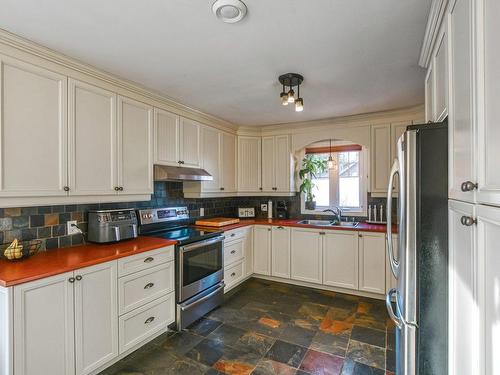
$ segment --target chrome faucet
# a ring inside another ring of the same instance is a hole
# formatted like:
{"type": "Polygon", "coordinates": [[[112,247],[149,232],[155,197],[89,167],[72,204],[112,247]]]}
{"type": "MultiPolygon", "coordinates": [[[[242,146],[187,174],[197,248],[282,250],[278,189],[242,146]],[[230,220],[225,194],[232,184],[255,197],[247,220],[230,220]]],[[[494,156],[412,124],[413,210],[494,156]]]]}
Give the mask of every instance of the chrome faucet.
{"type": "Polygon", "coordinates": [[[340,207],[335,206],[333,207],[337,210],[330,209],[326,209],[322,211],[325,212],[330,212],[335,216],[334,221],[337,225],[338,224],[341,222],[342,216],[342,211],[340,207]]]}

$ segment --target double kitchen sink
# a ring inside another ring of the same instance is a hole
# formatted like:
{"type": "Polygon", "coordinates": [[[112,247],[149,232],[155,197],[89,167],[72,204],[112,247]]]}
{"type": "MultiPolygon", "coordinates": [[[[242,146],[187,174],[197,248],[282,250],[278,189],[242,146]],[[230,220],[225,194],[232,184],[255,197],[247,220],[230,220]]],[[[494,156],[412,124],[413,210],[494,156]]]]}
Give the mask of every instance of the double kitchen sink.
{"type": "Polygon", "coordinates": [[[326,226],[335,227],[357,227],[359,223],[360,222],[346,222],[342,221],[340,222],[336,221],[324,220],[303,220],[296,222],[299,224],[309,225],[316,226],[323,226],[328,227],[326,226]]]}

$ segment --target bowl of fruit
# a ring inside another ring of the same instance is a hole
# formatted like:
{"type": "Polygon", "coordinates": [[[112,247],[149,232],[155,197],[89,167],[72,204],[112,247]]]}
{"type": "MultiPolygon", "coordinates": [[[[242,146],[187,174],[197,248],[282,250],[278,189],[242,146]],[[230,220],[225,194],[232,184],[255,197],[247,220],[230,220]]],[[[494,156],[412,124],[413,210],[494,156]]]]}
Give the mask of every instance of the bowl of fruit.
{"type": "Polygon", "coordinates": [[[18,239],[14,239],[14,241],[0,245],[0,256],[8,260],[12,261],[25,259],[37,253],[41,248],[42,240],[33,240],[19,241],[18,239]]]}

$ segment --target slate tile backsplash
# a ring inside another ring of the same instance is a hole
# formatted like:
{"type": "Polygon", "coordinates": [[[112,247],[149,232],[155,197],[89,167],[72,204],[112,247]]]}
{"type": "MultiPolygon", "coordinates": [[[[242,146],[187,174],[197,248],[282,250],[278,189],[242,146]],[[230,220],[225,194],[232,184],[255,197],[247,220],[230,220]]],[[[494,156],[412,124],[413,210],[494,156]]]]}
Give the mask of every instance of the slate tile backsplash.
{"type": "MultiPolygon", "coordinates": [[[[218,198],[188,199],[183,197],[182,182],[155,182],[153,194],[150,201],[140,202],[129,202],[93,204],[79,204],[14,208],[0,208],[0,243],[8,243],[15,239],[24,240],[38,239],[42,240],[42,249],[50,249],[78,245],[82,243],[82,238],[81,234],[67,235],[66,224],[67,220],[75,220],[85,234],[87,230],[87,219],[89,210],[102,209],[131,208],[150,208],[168,206],[187,206],[193,220],[199,217],[199,211],[202,206],[205,211],[205,217],[222,216],[237,216],[237,207],[255,207],[257,217],[266,217],[267,213],[260,211],[260,205],[269,201],[270,197],[240,197],[218,198]]],[[[274,208],[278,200],[285,200],[288,205],[291,217],[306,217],[300,214],[300,197],[297,195],[293,197],[272,197],[274,208]]]]}

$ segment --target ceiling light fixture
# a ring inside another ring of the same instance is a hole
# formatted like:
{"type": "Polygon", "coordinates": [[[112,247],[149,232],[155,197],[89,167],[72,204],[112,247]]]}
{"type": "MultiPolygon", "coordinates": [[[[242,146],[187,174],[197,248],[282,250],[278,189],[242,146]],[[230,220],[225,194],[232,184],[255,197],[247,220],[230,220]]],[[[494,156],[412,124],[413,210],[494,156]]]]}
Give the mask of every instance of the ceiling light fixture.
{"type": "Polygon", "coordinates": [[[279,81],[283,86],[283,90],[280,94],[280,97],[282,105],[287,105],[290,103],[295,103],[295,112],[302,112],[304,108],[304,104],[303,100],[300,96],[300,86],[304,79],[302,75],[295,73],[287,73],[279,76],[279,81]],[[295,92],[293,87],[297,86],[297,98],[295,98],[295,92]],[[285,87],[289,88],[288,92],[285,91],[285,87]]]}
{"type": "Polygon", "coordinates": [[[335,167],[335,162],[332,156],[332,152],[331,139],[328,141],[330,142],[329,151],[330,152],[329,157],[327,161],[328,168],[330,169],[334,169],[335,167]]]}
{"type": "Polygon", "coordinates": [[[215,15],[225,23],[235,23],[241,21],[246,15],[247,11],[247,7],[242,1],[238,0],[216,0],[212,6],[212,10],[215,15]]]}

